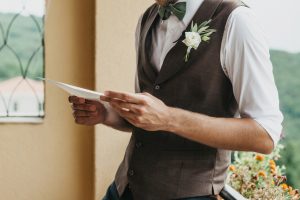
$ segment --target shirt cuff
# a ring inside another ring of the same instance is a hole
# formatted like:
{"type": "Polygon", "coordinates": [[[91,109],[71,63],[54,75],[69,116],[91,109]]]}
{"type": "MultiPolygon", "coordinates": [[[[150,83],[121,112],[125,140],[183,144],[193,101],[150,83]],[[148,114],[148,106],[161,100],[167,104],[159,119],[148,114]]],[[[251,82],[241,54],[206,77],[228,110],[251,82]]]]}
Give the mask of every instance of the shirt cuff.
{"type": "Polygon", "coordinates": [[[281,122],[283,122],[277,119],[276,120],[268,118],[254,118],[255,121],[266,130],[269,135],[272,139],[274,143],[274,147],[278,144],[281,138],[282,132],[282,128],[281,122]]]}

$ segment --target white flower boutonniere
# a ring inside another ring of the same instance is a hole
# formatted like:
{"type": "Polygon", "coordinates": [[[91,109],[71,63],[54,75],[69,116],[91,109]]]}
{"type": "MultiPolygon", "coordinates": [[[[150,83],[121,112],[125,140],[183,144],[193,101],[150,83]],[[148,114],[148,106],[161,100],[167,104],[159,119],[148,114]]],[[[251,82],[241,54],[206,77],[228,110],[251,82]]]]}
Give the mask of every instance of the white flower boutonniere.
{"type": "Polygon", "coordinates": [[[188,47],[187,50],[185,57],[185,62],[187,62],[188,61],[191,50],[193,49],[197,50],[197,49],[203,40],[203,42],[207,42],[210,40],[210,36],[217,30],[213,29],[210,29],[209,27],[209,23],[212,21],[210,20],[209,20],[202,23],[198,26],[197,23],[195,25],[192,21],[191,30],[191,31],[185,33],[185,38],[182,42],[188,47]]]}

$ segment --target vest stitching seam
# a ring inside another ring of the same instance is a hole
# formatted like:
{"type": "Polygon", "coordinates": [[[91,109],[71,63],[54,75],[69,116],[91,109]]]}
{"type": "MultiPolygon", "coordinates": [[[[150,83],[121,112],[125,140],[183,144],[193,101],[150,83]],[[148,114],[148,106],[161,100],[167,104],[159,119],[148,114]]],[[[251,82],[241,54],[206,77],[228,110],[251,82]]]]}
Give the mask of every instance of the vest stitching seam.
{"type": "Polygon", "coordinates": [[[215,192],[214,185],[215,173],[216,171],[217,157],[219,153],[218,149],[217,149],[215,157],[215,160],[214,167],[211,179],[212,189],[213,195],[216,195],[214,194],[215,192]]]}
{"type": "Polygon", "coordinates": [[[179,171],[180,174],[178,180],[179,178],[176,192],[176,196],[178,196],[179,192],[179,188],[181,187],[179,187],[181,184],[180,180],[182,179],[182,175],[183,167],[184,163],[182,159],[181,161],[180,168],[180,173],[179,171]]]}

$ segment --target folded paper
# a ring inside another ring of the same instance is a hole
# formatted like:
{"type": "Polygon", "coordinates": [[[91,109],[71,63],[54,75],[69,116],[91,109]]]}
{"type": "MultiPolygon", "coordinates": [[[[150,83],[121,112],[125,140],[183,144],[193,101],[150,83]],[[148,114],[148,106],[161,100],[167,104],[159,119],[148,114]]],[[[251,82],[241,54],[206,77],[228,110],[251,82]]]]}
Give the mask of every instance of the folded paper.
{"type": "Polygon", "coordinates": [[[57,81],[44,78],[37,78],[39,79],[56,86],[62,89],[67,92],[71,95],[87,99],[92,100],[100,101],[100,96],[105,96],[103,95],[105,94],[94,91],[82,88],[72,85],[60,82],[57,81]]]}

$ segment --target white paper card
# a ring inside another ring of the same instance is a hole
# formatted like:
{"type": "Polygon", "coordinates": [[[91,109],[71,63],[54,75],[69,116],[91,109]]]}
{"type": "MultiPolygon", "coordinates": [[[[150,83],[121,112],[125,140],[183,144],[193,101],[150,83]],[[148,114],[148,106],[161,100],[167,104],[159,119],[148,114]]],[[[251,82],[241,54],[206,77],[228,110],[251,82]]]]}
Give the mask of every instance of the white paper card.
{"type": "Polygon", "coordinates": [[[104,94],[102,93],[97,92],[90,90],[82,88],[68,84],[60,82],[53,80],[42,78],[38,78],[41,80],[43,80],[62,89],[67,92],[71,95],[72,95],[83,98],[87,99],[92,100],[100,101],[100,96],[104,96],[104,94]]]}

